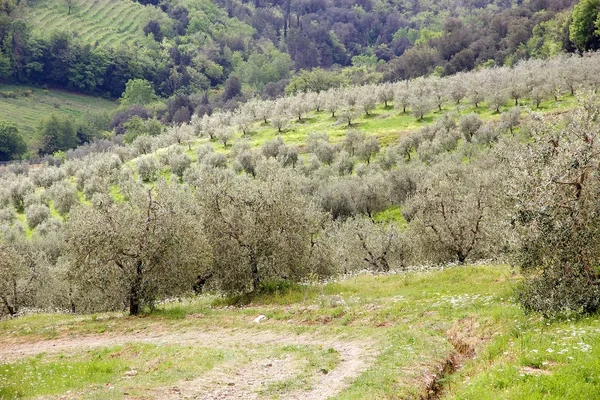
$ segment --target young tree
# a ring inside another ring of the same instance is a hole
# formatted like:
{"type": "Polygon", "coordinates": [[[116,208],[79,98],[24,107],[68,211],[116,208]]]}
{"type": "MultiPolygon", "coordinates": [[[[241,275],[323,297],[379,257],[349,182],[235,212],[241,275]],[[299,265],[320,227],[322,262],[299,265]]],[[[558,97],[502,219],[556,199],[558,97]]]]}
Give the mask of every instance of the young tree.
{"type": "Polygon", "coordinates": [[[235,124],[242,133],[245,136],[251,132],[252,126],[253,121],[254,123],[253,116],[247,111],[241,110],[234,114],[232,118],[233,123],[235,124]]]}
{"type": "Polygon", "coordinates": [[[375,155],[379,153],[380,149],[379,141],[373,136],[369,136],[361,145],[359,149],[358,154],[367,164],[370,164],[371,160],[375,155]]]}
{"type": "Polygon", "coordinates": [[[234,135],[234,133],[232,129],[228,126],[221,126],[216,132],[215,137],[222,142],[224,147],[227,147],[228,143],[230,142],[234,135]]]}
{"type": "Polygon", "coordinates": [[[395,94],[393,85],[389,83],[385,83],[379,87],[379,92],[378,97],[379,101],[383,102],[385,108],[388,108],[390,102],[394,101],[395,94]]]}
{"type": "Polygon", "coordinates": [[[503,113],[500,121],[500,125],[504,130],[504,132],[509,131],[511,135],[514,134],[514,129],[519,125],[520,121],[521,111],[522,111],[520,107],[514,107],[509,110],[503,113]]]}
{"type": "Polygon", "coordinates": [[[282,133],[286,128],[290,121],[290,117],[286,106],[284,102],[280,101],[277,104],[272,116],[271,121],[273,127],[277,129],[278,133],[282,133]]]}
{"type": "Polygon", "coordinates": [[[471,142],[474,136],[482,125],[484,123],[479,116],[475,113],[471,113],[463,116],[459,120],[459,128],[464,137],[467,142],[471,142]]]}
{"type": "Polygon", "coordinates": [[[330,90],[326,92],[325,103],[325,109],[331,113],[331,117],[334,118],[336,113],[342,106],[343,101],[342,94],[340,90],[330,90]]]}
{"type": "Polygon", "coordinates": [[[343,147],[350,156],[353,157],[358,153],[362,145],[365,140],[365,133],[361,131],[354,129],[348,129],[344,137],[343,143],[343,147]]]}
{"type": "Polygon", "coordinates": [[[67,5],[68,11],[68,16],[72,15],[71,14],[72,9],[75,3],[75,1],[73,0],[65,0],[65,4],[67,5]]]}
{"type": "Polygon", "coordinates": [[[461,100],[465,98],[467,94],[467,88],[464,81],[468,78],[463,74],[458,74],[449,81],[450,85],[448,89],[448,95],[451,100],[458,106],[460,104],[461,100]]]}
{"type": "Polygon", "coordinates": [[[306,94],[300,94],[288,100],[288,108],[291,114],[297,117],[298,122],[302,122],[304,115],[309,112],[311,108],[311,104],[308,100],[306,94]]]}
{"type": "Polygon", "coordinates": [[[358,113],[355,109],[350,107],[351,106],[346,106],[341,109],[339,116],[340,120],[347,124],[347,127],[352,127],[352,121],[356,119],[358,117],[358,113]]]}
{"type": "Polygon", "coordinates": [[[405,81],[405,83],[401,83],[397,84],[394,95],[394,105],[396,109],[402,109],[402,113],[406,115],[406,110],[410,103],[411,99],[411,91],[409,85],[409,81],[405,81]]]}
{"type": "Polygon", "coordinates": [[[376,93],[368,92],[366,94],[365,92],[357,102],[359,108],[364,112],[366,116],[370,116],[370,112],[375,109],[377,102],[377,98],[375,94],[376,93]]]}

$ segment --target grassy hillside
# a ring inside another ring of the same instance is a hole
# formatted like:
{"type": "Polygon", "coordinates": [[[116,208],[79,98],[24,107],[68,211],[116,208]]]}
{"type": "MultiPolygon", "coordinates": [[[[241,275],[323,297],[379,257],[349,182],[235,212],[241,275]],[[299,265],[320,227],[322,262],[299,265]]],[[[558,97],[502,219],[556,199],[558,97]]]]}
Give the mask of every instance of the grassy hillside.
{"type": "Polygon", "coordinates": [[[34,32],[41,35],[51,31],[70,31],[76,36],[91,44],[96,43],[103,45],[133,44],[137,40],[142,39],[144,35],[142,30],[144,25],[152,18],[159,18],[163,15],[161,11],[151,6],[147,7],[131,0],[74,0],[71,15],[68,15],[68,9],[64,0],[39,0],[30,10],[28,18],[34,26],[34,32]]]}
{"type": "Polygon", "coordinates": [[[338,282],[274,289],[272,294],[256,297],[243,307],[229,307],[229,299],[207,296],[161,306],[143,318],[130,318],[118,313],[82,316],[56,314],[31,316],[0,322],[0,398],[33,398],[40,396],[105,399],[126,398],[172,398],[204,396],[224,398],[262,398],[354,399],[431,398],[466,399],[556,399],[597,398],[600,391],[600,328],[597,318],[569,321],[549,322],[534,315],[525,315],[514,302],[511,293],[521,279],[505,266],[470,266],[437,271],[381,276],[362,275],[338,282]],[[267,317],[261,323],[252,322],[260,315],[267,317]]]}
{"type": "MultiPolygon", "coordinates": [[[[352,123],[352,128],[362,131],[368,136],[375,136],[383,148],[389,145],[397,144],[402,136],[430,125],[447,113],[455,113],[457,117],[475,112],[484,122],[498,123],[501,115],[488,107],[483,101],[478,108],[465,102],[458,105],[443,105],[442,111],[434,110],[430,112],[421,120],[412,115],[409,110],[405,113],[392,107],[385,107],[381,104],[367,116],[362,112],[352,123]]],[[[317,132],[326,132],[332,143],[341,143],[348,130],[347,124],[339,120],[338,116],[334,117],[328,111],[308,112],[302,120],[292,119],[284,131],[280,133],[269,123],[255,122],[250,132],[246,136],[238,131],[226,148],[217,138],[211,139],[204,137],[194,140],[192,148],[210,143],[219,151],[228,151],[232,148],[230,144],[240,140],[246,140],[254,147],[260,147],[268,141],[280,137],[287,145],[297,145],[302,149],[310,133],[317,132]]],[[[572,96],[565,96],[557,102],[551,100],[543,101],[537,109],[527,98],[520,102],[522,118],[526,118],[528,109],[545,114],[561,113],[574,108],[577,103],[576,98],[572,96]]],[[[509,110],[515,105],[510,100],[502,108],[502,112],[509,110]]],[[[190,151],[189,155],[194,157],[195,152],[190,151]]]]}
{"type": "Polygon", "coordinates": [[[0,85],[0,93],[6,94],[13,93],[14,97],[3,96],[0,100],[0,119],[14,122],[25,137],[27,142],[31,142],[40,120],[53,113],[64,116],[81,117],[87,112],[95,112],[110,111],[119,106],[115,102],[89,96],[54,90],[46,90],[21,86],[7,85],[0,85]]]}

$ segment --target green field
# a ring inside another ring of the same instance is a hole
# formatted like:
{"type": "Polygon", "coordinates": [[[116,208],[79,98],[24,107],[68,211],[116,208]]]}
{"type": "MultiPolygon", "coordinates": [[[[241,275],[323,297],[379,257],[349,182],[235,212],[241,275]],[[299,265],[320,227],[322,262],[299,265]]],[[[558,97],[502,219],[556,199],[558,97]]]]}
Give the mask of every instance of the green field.
{"type": "Polygon", "coordinates": [[[46,90],[21,86],[7,85],[0,85],[0,92],[11,92],[15,94],[16,98],[6,98],[0,97],[0,119],[10,121],[16,124],[28,143],[32,142],[40,120],[53,113],[64,116],[70,116],[76,118],[81,117],[88,112],[114,111],[119,104],[104,99],[56,90],[46,90]],[[31,91],[31,95],[25,95],[25,91],[31,91]]]}
{"type": "Polygon", "coordinates": [[[547,321],[536,315],[526,315],[516,303],[512,293],[522,278],[507,266],[470,266],[383,276],[361,275],[337,282],[297,286],[252,298],[248,304],[231,306],[231,299],[205,295],[162,306],[140,318],[117,313],[90,315],[38,314],[0,322],[0,398],[71,398],[98,399],[138,398],[151,399],[208,396],[228,398],[387,399],[600,399],[600,325],[597,317],[575,320],[547,321]],[[252,322],[259,314],[267,317],[261,323],[252,322]]]}
{"type": "Polygon", "coordinates": [[[65,0],[40,0],[30,5],[28,20],[34,24],[34,32],[40,35],[53,31],[67,31],[91,44],[97,43],[103,45],[133,44],[144,37],[142,29],[150,19],[162,19],[167,17],[161,11],[152,6],[144,6],[132,0],[74,0],[71,15],[68,15],[68,9],[65,0]]]}

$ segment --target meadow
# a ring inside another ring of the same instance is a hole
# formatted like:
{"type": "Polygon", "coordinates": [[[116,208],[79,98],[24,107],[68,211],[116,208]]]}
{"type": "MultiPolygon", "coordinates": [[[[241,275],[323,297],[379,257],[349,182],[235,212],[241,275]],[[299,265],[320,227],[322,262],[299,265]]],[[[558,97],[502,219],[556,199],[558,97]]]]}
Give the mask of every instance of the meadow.
{"type": "Polygon", "coordinates": [[[3,95],[0,99],[0,119],[15,123],[27,142],[31,144],[35,138],[35,133],[38,128],[40,120],[53,114],[76,119],[84,117],[86,113],[111,112],[117,108],[116,102],[90,96],[52,89],[45,89],[21,86],[1,84],[0,91],[3,95]]]}

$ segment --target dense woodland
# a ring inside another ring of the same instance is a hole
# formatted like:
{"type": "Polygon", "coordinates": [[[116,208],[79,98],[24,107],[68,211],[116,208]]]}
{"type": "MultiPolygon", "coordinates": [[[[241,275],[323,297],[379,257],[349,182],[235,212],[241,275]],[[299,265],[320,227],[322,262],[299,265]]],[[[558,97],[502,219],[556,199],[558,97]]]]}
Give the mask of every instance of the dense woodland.
{"type": "Polygon", "coordinates": [[[13,164],[3,169],[0,185],[2,240],[0,247],[0,297],[3,314],[17,315],[24,309],[57,309],[79,312],[126,309],[136,315],[162,299],[206,291],[247,296],[298,282],[305,282],[366,270],[384,273],[422,266],[490,260],[507,261],[522,266],[527,278],[520,295],[523,306],[549,316],[591,312],[598,308],[597,245],[597,177],[600,100],[594,90],[598,87],[598,53],[589,54],[523,62],[512,68],[504,67],[440,78],[435,76],[400,82],[299,94],[274,101],[253,100],[234,112],[224,111],[192,118],[191,122],[164,130],[159,122],[134,115],[133,110],[146,110],[136,103],[154,94],[147,82],[130,82],[123,99],[133,103],[122,134],[47,157],[43,165],[13,164]],[[359,116],[368,116],[376,107],[388,111],[381,118],[402,114],[422,123],[422,128],[401,136],[391,143],[383,143],[354,123],[359,116]],[[311,132],[300,146],[285,144],[295,125],[316,116],[327,117],[332,125],[347,127],[342,137],[331,138],[327,132],[311,132]],[[541,103],[559,104],[576,96],[577,107],[566,114],[536,113],[541,103]],[[253,132],[267,126],[279,134],[258,146],[250,144],[253,132]],[[495,113],[486,121],[473,111],[485,107],[495,113]]]}
{"type": "MultiPolygon", "coordinates": [[[[240,79],[247,96],[256,93],[269,97],[279,96],[296,72],[315,68],[344,69],[345,81],[351,84],[373,83],[419,77],[434,72],[440,75],[448,75],[486,65],[512,65],[522,59],[553,56],[559,53],[597,48],[597,40],[585,41],[571,35],[573,0],[515,2],[502,0],[454,2],[401,1],[385,2],[369,0],[358,2],[318,0],[257,1],[189,2],[184,1],[142,2],[156,8],[153,19],[139,22],[146,37],[133,44],[108,46],[82,41],[77,33],[66,30],[36,33],[27,17],[28,7],[36,7],[36,2],[29,4],[12,0],[4,0],[0,12],[0,81],[49,86],[118,98],[130,79],[147,79],[161,97],[202,93],[214,87],[222,87],[229,79],[240,79]]],[[[64,12],[71,14],[70,3],[65,3],[64,12]]]]}

